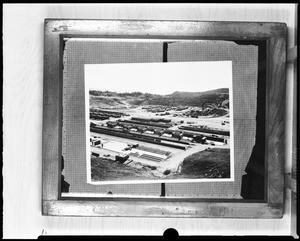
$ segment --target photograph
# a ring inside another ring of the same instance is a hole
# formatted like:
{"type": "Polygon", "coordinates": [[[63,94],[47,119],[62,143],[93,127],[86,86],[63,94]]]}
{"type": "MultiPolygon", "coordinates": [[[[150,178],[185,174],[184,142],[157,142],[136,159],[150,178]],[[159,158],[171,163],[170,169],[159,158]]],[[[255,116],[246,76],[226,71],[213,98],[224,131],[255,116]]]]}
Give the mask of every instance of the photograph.
{"type": "Polygon", "coordinates": [[[233,132],[232,87],[232,61],[208,61],[206,62],[180,62],[146,63],[104,64],[88,64],[84,65],[85,77],[85,88],[87,167],[87,183],[94,184],[131,183],[186,182],[234,181],[233,132]]]}
{"type": "Polygon", "coordinates": [[[52,4],[3,3],[3,163],[3,239],[36,239],[80,236],[122,239],[122,237],[144,238],[150,240],[171,240],[212,236],[228,237],[287,236],[298,238],[297,160],[298,66],[298,3],[235,4],[195,3],[177,4],[143,3],[145,4],[100,2],[93,4],[72,2],[52,4]]]}

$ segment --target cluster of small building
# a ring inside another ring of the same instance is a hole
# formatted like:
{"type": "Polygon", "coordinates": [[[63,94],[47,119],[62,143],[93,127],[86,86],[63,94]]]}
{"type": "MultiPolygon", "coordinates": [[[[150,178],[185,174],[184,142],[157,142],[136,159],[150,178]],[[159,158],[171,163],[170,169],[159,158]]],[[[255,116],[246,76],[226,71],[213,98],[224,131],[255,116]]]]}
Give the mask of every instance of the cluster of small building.
{"type": "Polygon", "coordinates": [[[107,120],[111,118],[121,118],[123,116],[128,116],[128,114],[123,113],[119,112],[105,111],[104,110],[90,109],[90,119],[99,120],[107,120]]]}
{"type": "Polygon", "coordinates": [[[212,108],[207,107],[203,109],[201,108],[193,109],[188,111],[183,114],[185,116],[191,117],[194,118],[198,118],[200,116],[204,116],[209,115],[212,110],[212,108]]]}
{"type": "MultiPolygon", "coordinates": [[[[228,144],[229,140],[229,131],[218,129],[209,128],[204,125],[182,125],[175,129],[171,128],[174,124],[171,119],[159,118],[144,118],[132,117],[130,120],[124,120],[108,121],[104,124],[99,125],[92,122],[90,124],[90,128],[91,132],[119,137],[139,141],[185,150],[191,146],[191,143],[209,144],[213,145],[220,144],[218,145],[228,144]]],[[[170,153],[154,148],[143,147],[138,144],[128,144],[119,154],[115,154],[110,157],[119,162],[124,163],[131,155],[153,161],[159,162],[169,157],[170,153]]],[[[90,146],[95,147],[106,148],[101,139],[96,136],[90,136],[90,146]]],[[[94,157],[99,157],[99,154],[95,153],[91,153],[94,157]]]]}
{"type": "MultiPolygon", "coordinates": [[[[198,118],[198,116],[206,115],[212,109],[208,107],[203,109],[197,107],[177,106],[179,107],[157,106],[152,106],[142,107],[148,112],[152,112],[156,113],[156,118],[146,118],[134,117],[121,119],[122,117],[131,115],[122,112],[101,110],[93,108],[90,109],[90,120],[108,120],[105,122],[101,122],[97,124],[91,121],[90,124],[90,130],[92,134],[90,138],[91,155],[98,158],[102,152],[111,159],[123,163],[128,160],[129,156],[134,156],[158,162],[170,157],[170,153],[162,149],[151,148],[137,144],[129,144],[117,154],[112,154],[108,151],[109,155],[104,149],[109,148],[109,145],[94,133],[114,136],[143,142],[185,150],[191,147],[191,143],[209,144],[214,145],[218,143],[221,145],[229,143],[229,131],[214,128],[210,128],[205,125],[190,125],[196,123],[189,122],[185,125],[183,120],[175,122],[165,117],[157,117],[161,115],[169,115],[172,110],[173,116],[198,118]],[[109,118],[115,118],[111,122],[109,118]],[[104,148],[100,152],[98,148],[104,148]]],[[[220,124],[224,125],[230,122],[224,119],[220,124]]],[[[115,149],[111,146],[111,150],[115,149]]]]}
{"type": "Polygon", "coordinates": [[[108,132],[111,130],[118,130],[123,133],[135,133],[140,134],[144,136],[152,136],[159,137],[160,139],[176,141],[184,142],[189,143],[193,142],[205,144],[208,141],[206,140],[224,143],[230,138],[225,138],[216,135],[225,135],[229,136],[229,132],[222,130],[213,128],[209,128],[205,125],[193,126],[180,126],[179,129],[175,130],[170,129],[174,123],[170,122],[172,120],[164,119],[163,118],[164,122],[158,120],[150,119],[135,118],[134,117],[130,120],[107,121],[106,132],[108,132]],[[196,133],[200,131],[202,133],[196,133]]]}
{"type": "Polygon", "coordinates": [[[180,106],[174,107],[162,106],[154,105],[156,106],[151,106],[143,107],[142,109],[148,110],[146,111],[149,112],[156,113],[161,112],[165,112],[166,115],[171,113],[168,112],[171,111],[180,111],[184,110],[188,108],[187,106],[180,106]]]}
{"type": "MultiPolygon", "coordinates": [[[[144,146],[140,146],[138,143],[134,144],[129,144],[128,143],[126,147],[122,147],[120,148],[115,146],[111,146],[106,142],[105,146],[102,141],[99,137],[93,136],[90,139],[90,145],[93,147],[106,149],[106,151],[114,151],[110,154],[103,154],[104,157],[123,163],[127,160],[129,156],[133,156],[138,157],[149,160],[159,162],[166,159],[170,157],[171,153],[171,152],[154,148],[152,148],[144,146]]],[[[92,157],[99,157],[101,152],[102,151],[97,151],[96,149],[92,149],[91,154],[92,157]]]]}

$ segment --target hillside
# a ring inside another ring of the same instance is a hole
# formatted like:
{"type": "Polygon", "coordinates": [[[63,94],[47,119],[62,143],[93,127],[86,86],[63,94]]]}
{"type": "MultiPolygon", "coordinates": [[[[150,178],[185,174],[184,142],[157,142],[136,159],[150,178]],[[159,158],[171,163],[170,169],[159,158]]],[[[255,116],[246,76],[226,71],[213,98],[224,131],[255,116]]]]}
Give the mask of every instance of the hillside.
{"type": "Polygon", "coordinates": [[[156,105],[169,106],[169,107],[176,106],[190,106],[206,108],[206,107],[221,108],[229,109],[229,88],[221,88],[203,92],[181,92],[177,91],[169,95],[157,95],[146,93],[137,92],[127,93],[121,93],[106,91],[100,91],[90,90],[90,105],[93,107],[97,106],[100,108],[125,108],[129,106],[156,105]]]}
{"type": "Polygon", "coordinates": [[[113,181],[136,180],[144,180],[157,179],[157,178],[151,168],[147,166],[135,164],[137,165],[134,167],[116,162],[105,158],[99,157],[97,158],[91,158],[91,177],[92,181],[113,181]]]}
{"type": "Polygon", "coordinates": [[[217,89],[203,92],[183,92],[177,91],[169,95],[166,95],[175,98],[189,98],[202,96],[216,94],[229,94],[229,89],[227,88],[221,88],[217,89]]]}
{"type": "Polygon", "coordinates": [[[185,158],[182,163],[181,174],[190,175],[203,175],[208,178],[217,178],[215,177],[230,178],[230,149],[213,148],[215,149],[208,149],[193,154],[185,158]]]}
{"type": "Polygon", "coordinates": [[[216,148],[211,149],[207,149],[193,154],[185,158],[181,164],[181,170],[179,173],[175,173],[168,176],[169,179],[192,178],[230,178],[230,149],[216,148]]]}
{"type": "Polygon", "coordinates": [[[205,105],[209,104],[213,104],[217,106],[218,107],[220,106],[222,102],[229,99],[229,89],[227,88],[220,88],[222,89],[217,89],[209,91],[201,92],[181,92],[177,91],[170,95],[161,96],[159,97],[153,98],[148,101],[148,104],[154,105],[155,104],[160,104],[170,106],[176,106],[181,105],[186,106],[205,107],[205,105]]]}

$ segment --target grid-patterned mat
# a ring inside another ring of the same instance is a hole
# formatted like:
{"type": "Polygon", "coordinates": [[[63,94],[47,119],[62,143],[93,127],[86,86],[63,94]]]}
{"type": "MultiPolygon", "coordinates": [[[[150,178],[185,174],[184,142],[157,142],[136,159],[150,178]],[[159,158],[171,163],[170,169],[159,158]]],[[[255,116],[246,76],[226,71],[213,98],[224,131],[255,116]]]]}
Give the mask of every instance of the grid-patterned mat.
{"type": "MultiPolygon", "coordinates": [[[[64,86],[63,109],[63,152],[65,163],[65,179],[70,185],[70,192],[79,193],[106,193],[110,191],[115,194],[142,195],[160,195],[160,184],[138,184],[106,185],[94,186],[86,183],[85,136],[84,69],[84,64],[119,63],[134,63],[163,62],[163,46],[162,42],[103,41],[95,39],[89,40],[72,39],[67,41],[64,56],[64,86]]],[[[170,43],[168,47],[168,62],[195,61],[220,61],[229,60],[233,61],[233,92],[235,164],[235,182],[196,183],[166,184],[166,196],[200,197],[219,198],[240,198],[241,178],[251,153],[255,141],[256,125],[256,107],[258,47],[250,45],[241,46],[231,42],[219,41],[186,41],[170,43]]]]}

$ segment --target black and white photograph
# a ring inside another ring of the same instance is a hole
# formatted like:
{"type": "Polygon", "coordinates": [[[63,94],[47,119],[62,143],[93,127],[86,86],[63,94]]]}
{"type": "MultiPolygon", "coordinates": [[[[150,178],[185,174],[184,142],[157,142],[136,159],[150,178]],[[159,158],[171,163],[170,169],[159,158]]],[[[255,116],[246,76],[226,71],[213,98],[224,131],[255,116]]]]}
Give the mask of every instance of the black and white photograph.
{"type": "Polygon", "coordinates": [[[3,239],[41,239],[51,237],[104,237],[156,240],[197,239],[201,237],[289,237],[298,238],[297,160],[298,68],[298,3],[235,4],[197,3],[171,4],[145,3],[95,3],[3,4],[3,209],[3,239]]]}
{"type": "Polygon", "coordinates": [[[208,61],[206,62],[133,63],[125,64],[86,64],[85,69],[87,154],[87,182],[91,184],[127,183],[156,182],[188,182],[233,181],[234,159],[233,155],[232,90],[232,61],[208,61]]]}

